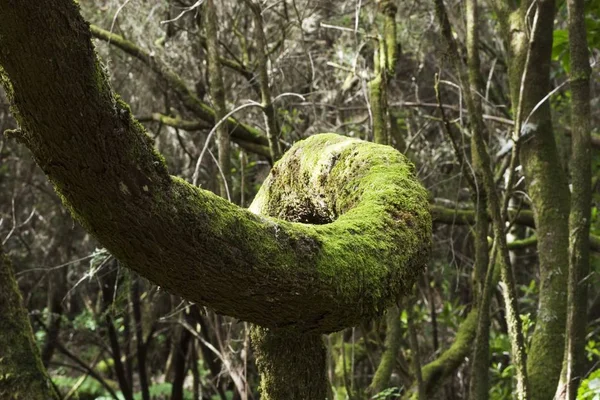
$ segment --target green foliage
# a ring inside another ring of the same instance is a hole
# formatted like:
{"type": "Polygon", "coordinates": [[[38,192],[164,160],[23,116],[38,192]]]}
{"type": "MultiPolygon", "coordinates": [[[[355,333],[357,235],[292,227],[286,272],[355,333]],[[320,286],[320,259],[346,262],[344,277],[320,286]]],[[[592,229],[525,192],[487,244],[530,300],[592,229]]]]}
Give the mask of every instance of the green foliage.
{"type": "Polygon", "coordinates": [[[491,360],[490,377],[490,399],[494,400],[509,399],[513,389],[512,384],[515,373],[515,368],[510,363],[510,341],[507,334],[492,331],[490,343],[491,360]]]}
{"type": "Polygon", "coordinates": [[[73,321],[73,328],[77,330],[82,330],[95,331],[98,327],[96,318],[89,309],[85,309],[77,315],[73,321]]]}
{"type": "Polygon", "coordinates": [[[592,361],[595,358],[600,358],[600,341],[595,341],[597,340],[590,339],[586,344],[586,353],[588,360],[592,361]]]}
{"type": "MultiPolygon", "coordinates": [[[[88,377],[83,382],[76,391],[76,398],[80,400],[96,400],[104,397],[109,398],[109,394],[103,386],[97,381],[88,377]]],[[[78,382],[80,378],[76,377],[64,376],[61,375],[52,377],[54,384],[60,389],[62,393],[65,393],[72,389],[78,382]]]]}
{"type": "Polygon", "coordinates": [[[401,396],[400,389],[396,387],[392,387],[384,390],[371,397],[371,400],[386,400],[397,399],[401,398],[401,396]]]}
{"type": "Polygon", "coordinates": [[[600,400],[600,368],[590,374],[589,378],[583,380],[579,388],[577,398],[579,400],[584,400],[582,399],[591,400],[600,400]]]}
{"type": "Polygon", "coordinates": [[[559,61],[564,70],[568,73],[570,70],[570,57],[568,37],[568,32],[567,29],[555,30],[553,36],[552,60],[559,61]]]}

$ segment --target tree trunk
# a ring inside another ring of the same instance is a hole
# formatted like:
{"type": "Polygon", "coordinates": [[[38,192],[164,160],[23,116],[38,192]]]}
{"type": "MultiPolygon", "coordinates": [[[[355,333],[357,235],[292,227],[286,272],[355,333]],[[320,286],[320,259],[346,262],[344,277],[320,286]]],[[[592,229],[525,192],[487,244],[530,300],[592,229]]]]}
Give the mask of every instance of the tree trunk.
{"type": "MultiPolygon", "coordinates": [[[[316,350],[315,337],[354,325],[378,315],[411,288],[427,259],[431,236],[431,223],[426,192],[414,177],[414,168],[403,155],[390,148],[330,134],[316,135],[295,145],[275,167],[256,197],[250,212],[168,174],[163,158],[154,149],[142,126],[132,117],[129,107],[112,91],[92,46],[90,31],[74,2],[42,0],[14,7],[12,0],[0,0],[0,74],[21,130],[12,134],[29,148],[75,218],[126,266],[173,293],[226,314],[298,337],[294,341],[301,349],[307,339],[316,350]]],[[[265,367],[285,355],[263,353],[265,367]]],[[[300,394],[305,378],[287,383],[300,394]]],[[[313,368],[316,383],[324,379],[324,369],[313,368]]],[[[269,380],[262,383],[265,393],[271,393],[269,380]]],[[[298,371],[307,372],[306,366],[298,365],[298,371]]],[[[279,393],[276,380],[272,393],[279,393]]],[[[263,376],[271,376],[270,371],[262,370],[263,376]]]]}
{"type": "Polygon", "coordinates": [[[328,390],[328,383],[326,375],[326,351],[322,335],[313,333],[303,334],[294,331],[282,330],[272,330],[255,326],[251,330],[251,338],[255,351],[256,363],[261,376],[261,399],[268,400],[325,400],[328,390]]]}
{"type": "Polygon", "coordinates": [[[19,400],[42,400],[59,398],[50,379],[47,374],[41,360],[39,350],[35,342],[27,311],[23,305],[10,260],[4,253],[0,242],[0,348],[2,352],[0,358],[0,398],[19,400]]]}
{"type": "Polygon", "coordinates": [[[571,162],[572,194],[569,222],[570,239],[569,244],[569,253],[568,306],[566,344],[561,378],[557,392],[557,398],[561,399],[564,391],[566,400],[576,400],[578,386],[585,375],[585,352],[587,320],[588,275],[590,267],[589,246],[589,238],[592,196],[590,106],[590,76],[591,72],[586,34],[584,0],[568,0],[570,60],[570,81],[572,96],[571,117],[572,139],[572,158],[571,162]]]}
{"type": "Polygon", "coordinates": [[[550,62],[552,49],[554,10],[554,0],[537,1],[538,22],[532,31],[531,48],[525,35],[525,14],[531,2],[523,1],[519,10],[514,11],[511,42],[510,83],[513,110],[520,108],[523,119],[520,133],[520,159],[524,169],[528,193],[532,199],[538,244],[540,271],[539,305],[535,328],[528,356],[528,369],[530,381],[531,399],[545,400],[553,397],[560,374],[563,356],[566,315],[568,251],[569,235],[568,226],[569,204],[569,190],[565,174],[558,155],[552,127],[549,102],[545,100],[533,114],[532,109],[549,93],[550,62]],[[521,83],[527,56],[529,68],[522,88],[521,83]]]}
{"type": "Polygon", "coordinates": [[[295,326],[304,331],[333,332],[379,314],[412,285],[428,254],[431,230],[426,191],[415,179],[413,166],[393,149],[333,135],[317,135],[296,145],[285,161],[278,164],[258,195],[252,209],[255,213],[321,225],[297,224],[253,214],[168,174],[163,158],[155,152],[141,125],[131,117],[129,106],[113,94],[91,45],[89,28],[80,16],[75,4],[67,0],[14,7],[9,0],[0,1],[0,62],[4,84],[22,129],[16,136],[28,146],[76,219],[123,263],[173,293],[226,314],[269,327],[295,326]],[[278,305],[278,313],[272,313],[273,304],[278,305]]]}

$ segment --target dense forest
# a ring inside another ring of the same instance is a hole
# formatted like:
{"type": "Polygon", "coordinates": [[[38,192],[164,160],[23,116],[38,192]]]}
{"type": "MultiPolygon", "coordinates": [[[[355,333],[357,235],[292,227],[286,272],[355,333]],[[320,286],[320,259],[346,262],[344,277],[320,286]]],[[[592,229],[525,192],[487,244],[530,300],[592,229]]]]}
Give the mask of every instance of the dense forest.
{"type": "Polygon", "coordinates": [[[490,399],[549,400],[600,399],[600,69],[600,0],[93,0],[0,0],[0,229],[0,400],[151,400],[229,400],[490,399]]]}

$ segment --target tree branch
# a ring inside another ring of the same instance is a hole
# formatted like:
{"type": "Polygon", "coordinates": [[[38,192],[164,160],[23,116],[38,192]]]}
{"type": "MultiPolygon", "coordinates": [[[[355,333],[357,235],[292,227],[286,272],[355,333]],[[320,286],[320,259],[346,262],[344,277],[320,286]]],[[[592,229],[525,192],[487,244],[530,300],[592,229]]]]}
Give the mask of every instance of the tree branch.
{"type": "Polygon", "coordinates": [[[76,219],[114,255],[129,267],[168,291],[231,316],[272,328],[294,328],[301,332],[331,333],[378,315],[399,296],[408,292],[426,261],[430,245],[431,223],[426,192],[414,177],[414,168],[405,157],[391,148],[330,134],[316,135],[295,145],[274,168],[251,207],[254,214],[168,174],[163,158],[155,152],[142,126],[133,118],[127,105],[114,95],[92,45],[89,28],[74,2],[42,0],[14,7],[12,0],[0,0],[0,59],[2,81],[24,134],[24,141],[76,219]]]}
{"type": "MultiPolygon", "coordinates": [[[[186,85],[180,77],[163,64],[156,58],[134,44],[120,36],[91,24],[90,29],[95,38],[105,41],[117,47],[146,64],[158,75],[167,82],[170,88],[176,92],[183,104],[201,120],[213,125],[216,123],[214,109],[209,106],[196,97],[186,85]]],[[[240,122],[232,117],[228,119],[227,126],[233,141],[239,140],[265,146],[268,146],[267,138],[261,134],[258,130],[240,122]]]]}

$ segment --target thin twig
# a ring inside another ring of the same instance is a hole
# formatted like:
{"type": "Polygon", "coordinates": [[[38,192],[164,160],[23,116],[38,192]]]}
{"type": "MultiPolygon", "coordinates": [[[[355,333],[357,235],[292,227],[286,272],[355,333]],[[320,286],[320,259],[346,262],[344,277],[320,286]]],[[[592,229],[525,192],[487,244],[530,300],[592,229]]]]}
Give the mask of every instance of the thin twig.
{"type": "Polygon", "coordinates": [[[220,120],[219,120],[211,130],[208,135],[203,148],[198,159],[192,178],[192,184],[196,187],[198,182],[201,163],[204,155],[209,145],[211,140],[217,129],[222,123],[226,122],[228,118],[238,111],[253,106],[257,107],[262,108],[261,104],[254,101],[249,101],[249,102],[238,107],[234,109],[227,114],[220,120]]]}
{"type": "Polygon", "coordinates": [[[186,13],[191,11],[199,7],[205,1],[203,0],[199,0],[191,6],[183,9],[183,10],[178,16],[174,18],[169,20],[161,21],[160,24],[165,24],[177,21],[178,20],[183,17],[186,13]]]}

